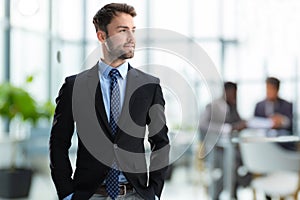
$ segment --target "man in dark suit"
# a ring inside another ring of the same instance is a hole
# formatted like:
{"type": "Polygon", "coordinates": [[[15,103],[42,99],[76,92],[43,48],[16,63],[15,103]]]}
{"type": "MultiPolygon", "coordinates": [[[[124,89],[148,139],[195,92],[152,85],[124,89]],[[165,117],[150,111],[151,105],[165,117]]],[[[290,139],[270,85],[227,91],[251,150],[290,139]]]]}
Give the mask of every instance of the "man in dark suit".
{"type": "MultiPolygon", "coordinates": [[[[280,80],[274,77],[268,77],[266,80],[266,99],[257,103],[255,109],[254,116],[257,117],[270,118],[273,123],[272,129],[276,130],[276,136],[283,135],[288,135],[292,134],[293,124],[293,107],[291,103],[279,97],[278,93],[280,88],[280,80]]],[[[295,143],[285,142],[287,143],[277,143],[282,147],[288,150],[295,150],[296,148],[295,143]]],[[[271,199],[271,197],[266,194],[266,199],[271,199]]]]}
{"type": "Polygon", "coordinates": [[[132,67],[126,60],[134,56],[135,44],[134,34],[135,30],[133,19],[136,13],[133,7],[126,4],[111,3],[105,6],[98,11],[94,17],[93,22],[96,29],[98,39],[102,47],[103,56],[94,67],[74,76],[67,77],[56,100],[57,105],[54,117],[50,140],[50,165],[52,178],[57,190],[59,199],[68,200],[84,200],[123,199],[127,200],[136,199],[154,200],[159,198],[163,188],[165,176],[169,160],[169,140],[167,135],[168,129],[166,125],[164,110],[165,103],[158,78],[151,76],[132,67]],[[74,130],[75,123],[78,137],[78,145],[75,174],[70,164],[68,151],[71,145],[71,140],[74,130]],[[147,137],[151,147],[150,163],[147,167],[145,153],[144,140],[147,137]],[[148,125],[148,137],[145,131],[148,125]]]}
{"type": "Polygon", "coordinates": [[[257,103],[255,109],[254,116],[258,117],[269,118],[271,119],[273,123],[273,127],[271,128],[279,130],[279,133],[285,134],[285,132],[289,132],[290,133],[292,132],[293,124],[293,108],[292,103],[289,102],[279,97],[280,82],[277,78],[273,77],[268,77],[266,80],[266,99],[257,103]]]}

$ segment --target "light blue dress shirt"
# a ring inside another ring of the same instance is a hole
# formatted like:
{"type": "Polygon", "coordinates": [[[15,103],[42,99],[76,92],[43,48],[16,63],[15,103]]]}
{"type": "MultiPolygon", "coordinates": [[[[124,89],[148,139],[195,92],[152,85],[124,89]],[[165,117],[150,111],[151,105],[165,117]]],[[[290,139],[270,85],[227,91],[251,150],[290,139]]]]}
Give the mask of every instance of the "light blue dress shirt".
{"type": "MultiPolygon", "coordinates": [[[[109,122],[110,120],[110,81],[109,72],[114,68],[101,61],[100,60],[98,64],[99,70],[99,75],[100,83],[102,94],[105,109],[108,120],[109,122]]],[[[128,62],[124,62],[124,63],[116,68],[119,72],[121,76],[122,77],[118,77],[118,83],[120,90],[120,104],[121,102],[120,108],[122,110],[122,106],[124,102],[126,86],[126,78],[128,70],[128,62]]],[[[127,181],[123,173],[121,172],[119,176],[119,182],[123,183],[127,182],[127,181]]],[[[121,112],[122,111],[120,109],[120,114],[121,112]]]]}
{"type": "MultiPolygon", "coordinates": [[[[99,61],[98,65],[99,71],[98,69],[99,75],[100,83],[102,94],[104,104],[108,121],[110,121],[110,80],[109,73],[113,68],[110,66],[101,61],[99,61]]],[[[120,73],[121,77],[118,77],[118,83],[120,90],[120,104],[121,102],[120,109],[121,109],[124,102],[126,85],[126,78],[128,70],[128,62],[123,63],[123,64],[116,68],[120,73]]]]}

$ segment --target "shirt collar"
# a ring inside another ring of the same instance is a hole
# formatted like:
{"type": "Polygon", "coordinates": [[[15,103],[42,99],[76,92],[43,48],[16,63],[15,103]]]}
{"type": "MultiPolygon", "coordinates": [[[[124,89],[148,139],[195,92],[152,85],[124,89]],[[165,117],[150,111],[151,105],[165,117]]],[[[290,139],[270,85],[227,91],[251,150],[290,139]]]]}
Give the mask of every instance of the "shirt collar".
{"type": "MultiPolygon", "coordinates": [[[[98,69],[101,75],[105,77],[105,78],[109,78],[109,73],[111,69],[114,69],[114,68],[109,65],[108,65],[101,60],[100,60],[98,64],[98,69]]],[[[119,69],[118,70],[120,74],[122,79],[124,79],[126,77],[128,70],[128,63],[127,61],[125,62],[116,68],[115,69],[119,69]]]]}

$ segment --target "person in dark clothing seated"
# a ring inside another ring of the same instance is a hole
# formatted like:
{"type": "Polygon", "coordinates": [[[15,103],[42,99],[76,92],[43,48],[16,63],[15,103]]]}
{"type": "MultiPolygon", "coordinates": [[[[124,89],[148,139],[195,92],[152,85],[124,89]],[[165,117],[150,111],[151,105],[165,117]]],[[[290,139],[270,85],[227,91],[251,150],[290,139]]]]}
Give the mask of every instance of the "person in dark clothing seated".
{"type": "Polygon", "coordinates": [[[269,118],[271,119],[273,123],[273,127],[271,128],[278,130],[279,132],[277,133],[285,133],[289,132],[290,134],[292,133],[293,123],[293,104],[279,97],[280,82],[277,78],[273,77],[268,77],[266,80],[266,98],[263,100],[257,103],[255,109],[254,116],[259,117],[269,118]]]}
{"type": "MultiPolygon", "coordinates": [[[[293,123],[293,104],[279,97],[280,80],[274,77],[268,77],[266,80],[266,98],[256,104],[254,115],[256,117],[270,118],[273,123],[272,129],[268,131],[273,133],[275,132],[277,136],[284,135],[292,135],[293,123]]],[[[287,143],[279,143],[279,145],[285,149],[295,151],[296,147],[295,143],[285,142],[287,143]]],[[[272,198],[266,194],[266,199],[270,200],[272,198]]]]}

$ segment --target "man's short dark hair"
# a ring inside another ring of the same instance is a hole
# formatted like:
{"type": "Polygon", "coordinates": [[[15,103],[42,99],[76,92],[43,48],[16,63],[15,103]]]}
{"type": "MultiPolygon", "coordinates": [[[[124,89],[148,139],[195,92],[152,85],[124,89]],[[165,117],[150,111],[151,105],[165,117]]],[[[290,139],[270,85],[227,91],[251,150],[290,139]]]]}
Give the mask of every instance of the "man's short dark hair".
{"type": "Polygon", "coordinates": [[[137,16],[136,15],[136,12],[134,8],[134,7],[124,3],[112,3],[106,5],[99,10],[93,18],[93,23],[95,27],[96,31],[96,32],[100,30],[105,31],[103,32],[107,33],[107,26],[116,15],[117,17],[118,12],[125,13],[130,15],[133,17],[137,16]]]}
{"type": "Polygon", "coordinates": [[[228,90],[232,89],[237,90],[237,84],[236,83],[227,81],[227,82],[224,83],[224,87],[225,91],[228,90]]]}
{"type": "Polygon", "coordinates": [[[273,85],[278,91],[280,87],[280,80],[274,77],[269,77],[266,79],[266,83],[269,84],[273,85]]]}

